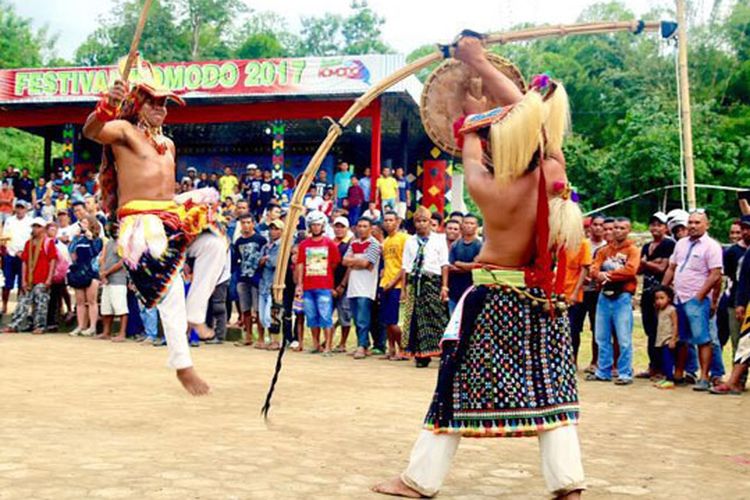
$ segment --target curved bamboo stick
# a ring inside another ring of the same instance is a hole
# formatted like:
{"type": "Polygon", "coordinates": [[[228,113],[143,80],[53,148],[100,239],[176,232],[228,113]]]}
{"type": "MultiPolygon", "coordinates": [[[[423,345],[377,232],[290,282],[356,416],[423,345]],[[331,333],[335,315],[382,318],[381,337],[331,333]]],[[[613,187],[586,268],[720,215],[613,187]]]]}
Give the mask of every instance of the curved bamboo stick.
{"type": "Polygon", "coordinates": [[[296,230],[298,220],[304,208],[302,203],[304,196],[308,191],[322,162],[335,142],[343,131],[342,127],[347,127],[355,117],[386,90],[397,83],[427,66],[442,59],[441,52],[435,52],[417,60],[397,71],[377,84],[356,100],[338,123],[334,123],[329,129],[326,137],[319,147],[302,174],[293,194],[281,239],[279,254],[273,285],[274,301],[278,307],[282,304],[285,281],[292,245],[292,238],[296,230]]]}
{"type": "MultiPolygon", "coordinates": [[[[342,133],[341,126],[345,127],[363,110],[387,89],[425,67],[442,59],[443,55],[439,49],[435,52],[423,57],[400,69],[377,84],[356,100],[339,121],[340,127],[337,123],[330,127],[327,135],[310,161],[294,191],[281,240],[278,262],[273,285],[274,299],[278,306],[282,303],[285,280],[291,248],[292,237],[296,230],[298,220],[304,208],[302,202],[322,162],[337,139],[342,133]]],[[[640,25],[639,21],[588,23],[537,28],[488,35],[485,39],[486,44],[502,44],[555,36],[598,34],[627,31],[636,32],[640,25]]],[[[646,31],[655,31],[660,29],[661,21],[643,23],[641,30],[646,31]]]]}
{"type": "MultiPolygon", "coordinates": [[[[364,109],[387,89],[423,68],[444,58],[446,53],[452,55],[454,44],[447,46],[438,46],[436,52],[427,55],[407,65],[381,81],[356,100],[339,121],[329,128],[327,135],[306,167],[293,194],[281,239],[276,271],[274,276],[272,317],[275,327],[280,328],[283,314],[283,294],[291,249],[293,235],[296,231],[297,223],[304,207],[302,202],[323,160],[346,126],[364,109]]],[[[626,22],[590,23],[520,30],[515,32],[493,34],[483,37],[486,44],[500,44],[556,36],[608,33],[622,31],[629,31],[635,33],[658,30],[661,26],[660,22],[643,23],[638,21],[626,22]]],[[[282,366],[282,359],[285,351],[283,339],[282,346],[279,352],[273,378],[261,412],[267,418],[273,394],[282,366]]]]}

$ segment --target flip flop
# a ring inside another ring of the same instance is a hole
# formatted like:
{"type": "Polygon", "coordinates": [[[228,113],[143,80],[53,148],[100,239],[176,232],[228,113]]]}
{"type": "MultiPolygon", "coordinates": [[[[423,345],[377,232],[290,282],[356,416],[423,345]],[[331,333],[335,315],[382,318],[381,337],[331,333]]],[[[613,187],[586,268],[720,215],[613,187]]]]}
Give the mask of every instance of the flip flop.
{"type": "Polygon", "coordinates": [[[729,385],[725,384],[727,383],[723,383],[712,387],[709,390],[710,393],[716,395],[727,395],[740,396],[743,392],[732,389],[729,385]]]}
{"type": "Polygon", "coordinates": [[[254,344],[251,342],[236,341],[235,343],[234,341],[234,346],[239,347],[244,347],[251,346],[254,344]]]}

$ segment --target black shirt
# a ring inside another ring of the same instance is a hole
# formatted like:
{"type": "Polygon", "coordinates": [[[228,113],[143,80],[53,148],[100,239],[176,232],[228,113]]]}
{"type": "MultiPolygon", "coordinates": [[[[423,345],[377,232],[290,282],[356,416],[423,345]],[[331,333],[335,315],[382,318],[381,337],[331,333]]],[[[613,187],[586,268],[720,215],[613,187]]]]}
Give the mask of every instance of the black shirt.
{"type": "MultiPolygon", "coordinates": [[[[449,254],[449,260],[452,265],[456,262],[464,262],[468,263],[473,262],[476,257],[480,252],[482,247],[481,241],[475,238],[471,243],[466,243],[462,237],[451,246],[449,254]]],[[[449,299],[455,302],[459,301],[464,292],[473,284],[472,275],[470,272],[455,272],[451,271],[449,275],[449,299]]]]}
{"type": "Polygon", "coordinates": [[[316,179],[313,184],[316,190],[316,192],[320,197],[324,197],[325,193],[330,190],[333,191],[333,185],[327,181],[323,181],[316,179]]]}
{"type": "Polygon", "coordinates": [[[241,236],[234,244],[234,256],[235,260],[233,268],[237,270],[240,282],[249,283],[257,286],[260,280],[259,263],[263,246],[267,243],[266,239],[256,232],[252,236],[248,237],[241,236]]]}
{"type": "MultiPolygon", "coordinates": [[[[675,247],[675,241],[670,238],[664,238],[654,250],[653,253],[649,254],[650,243],[645,244],[641,251],[641,260],[644,256],[649,262],[659,259],[669,259],[673,252],[675,247]]],[[[643,274],[644,278],[643,282],[644,290],[653,289],[661,285],[665,273],[656,273],[647,269],[643,274]]]]}
{"type": "Polygon", "coordinates": [[[21,178],[16,180],[13,186],[15,197],[28,202],[32,202],[32,193],[34,189],[34,181],[29,178],[21,178]]]}
{"type": "Polygon", "coordinates": [[[735,300],[737,292],[740,271],[747,249],[748,248],[735,244],[724,251],[723,258],[724,273],[728,278],[728,306],[735,307],[735,300]]]}
{"type": "MultiPolygon", "coordinates": [[[[334,271],[334,287],[338,287],[342,282],[346,274],[347,267],[343,265],[343,259],[339,263],[334,271]]],[[[345,242],[341,241],[343,242],[337,243],[339,253],[342,257],[345,255],[349,245],[349,242],[345,242]]]]}

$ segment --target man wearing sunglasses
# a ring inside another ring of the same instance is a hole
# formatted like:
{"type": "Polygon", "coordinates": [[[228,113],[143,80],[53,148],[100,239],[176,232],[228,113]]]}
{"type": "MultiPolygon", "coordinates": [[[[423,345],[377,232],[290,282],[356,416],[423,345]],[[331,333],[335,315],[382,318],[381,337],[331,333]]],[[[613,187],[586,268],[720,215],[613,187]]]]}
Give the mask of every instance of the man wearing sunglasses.
{"type": "Polygon", "coordinates": [[[123,81],[116,81],[86,120],[83,132],[87,138],[104,145],[100,177],[104,206],[110,217],[118,216],[120,225],[118,248],[139,297],[146,307],[158,306],[169,351],[169,365],[176,370],[178,378],[187,391],[194,395],[206,394],[210,388],[198,375],[193,368],[186,335],[189,324],[204,340],[216,336],[205,324],[208,302],[224,267],[228,243],[221,229],[214,224],[213,210],[218,202],[218,193],[210,189],[190,192],[175,198],[175,144],[161,132],[167,113],[166,104],[169,99],[181,105],[183,100],[171,92],[142,82],[130,88],[123,81]],[[186,298],[180,268],[186,257],[194,260],[194,274],[202,279],[193,281],[186,298]]]}

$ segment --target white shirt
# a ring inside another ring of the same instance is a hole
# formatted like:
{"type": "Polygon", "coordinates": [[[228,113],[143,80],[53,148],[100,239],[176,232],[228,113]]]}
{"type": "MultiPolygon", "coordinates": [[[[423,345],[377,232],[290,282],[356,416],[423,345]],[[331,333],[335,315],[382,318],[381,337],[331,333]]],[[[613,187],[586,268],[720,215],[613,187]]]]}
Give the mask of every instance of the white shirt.
{"type": "MultiPolygon", "coordinates": [[[[449,253],[445,236],[444,234],[432,232],[429,237],[424,249],[423,271],[429,273],[437,275],[441,275],[442,267],[449,265],[449,253]]],[[[419,238],[416,234],[408,239],[404,248],[402,267],[406,273],[411,273],[416,259],[419,246],[419,238]]]]}
{"type": "Polygon", "coordinates": [[[23,252],[24,246],[31,236],[31,225],[33,217],[28,214],[22,219],[18,219],[16,215],[9,217],[5,222],[3,228],[3,235],[10,238],[7,244],[7,251],[10,256],[15,256],[23,252]]]}
{"type": "Polygon", "coordinates": [[[363,297],[374,300],[376,295],[378,282],[379,266],[382,249],[381,244],[372,236],[366,240],[355,239],[350,241],[349,247],[346,252],[346,256],[357,258],[364,258],[373,265],[371,269],[357,269],[351,268],[349,276],[347,291],[347,298],[356,298],[363,297]]]}
{"type": "Polygon", "coordinates": [[[315,211],[320,209],[324,202],[323,198],[319,196],[308,196],[304,201],[304,206],[310,211],[315,211]]]}
{"type": "Polygon", "coordinates": [[[71,243],[73,238],[80,232],[80,228],[77,224],[73,224],[65,227],[58,227],[57,237],[61,240],[67,244],[71,243]]]}

